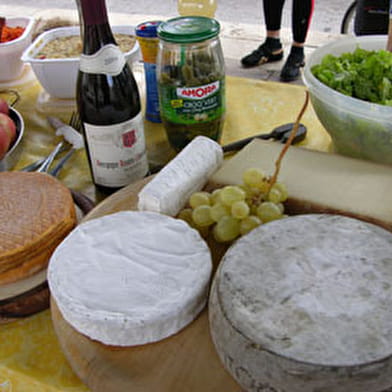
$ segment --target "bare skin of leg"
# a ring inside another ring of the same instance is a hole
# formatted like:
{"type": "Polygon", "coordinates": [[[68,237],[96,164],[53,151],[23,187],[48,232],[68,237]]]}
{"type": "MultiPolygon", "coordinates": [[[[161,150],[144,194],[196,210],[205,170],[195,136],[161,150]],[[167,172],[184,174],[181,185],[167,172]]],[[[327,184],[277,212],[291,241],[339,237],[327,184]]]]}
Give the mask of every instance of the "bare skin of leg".
{"type": "MultiPolygon", "coordinates": [[[[267,30],[266,35],[267,37],[279,39],[280,37],[280,30],[267,30]]],[[[299,47],[304,47],[304,43],[300,43],[295,41],[293,41],[292,46],[299,47]]]]}

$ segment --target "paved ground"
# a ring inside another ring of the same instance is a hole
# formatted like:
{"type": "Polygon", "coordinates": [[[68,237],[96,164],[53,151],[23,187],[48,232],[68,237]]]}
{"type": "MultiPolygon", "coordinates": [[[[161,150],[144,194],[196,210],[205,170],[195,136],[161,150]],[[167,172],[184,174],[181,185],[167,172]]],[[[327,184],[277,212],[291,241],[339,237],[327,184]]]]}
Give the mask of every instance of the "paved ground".
{"type": "MultiPolygon", "coordinates": [[[[225,56],[227,75],[249,77],[258,79],[279,81],[280,72],[285,60],[249,69],[242,68],[239,60],[245,55],[256,48],[262,41],[265,35],[262,7],[262,0],[218,0],[218,8],[215,16],[222,24],[221,38],[225,56]]],[[[146,18],[166,19],[178,15],[177,8],[177,0],[106,0],[110,19],[114,23],[135,25],[148,19],[146,18]]],[[[315,8],[305,49],[306,57],[317,47],[335,39],[340,32],[340,25],[345,11],[352,0],[315,0],[315,8]]],[[[26,15],[42,17],[45,19],[49,16],[71,17],[77,19],[76,0],[17,0],[0,0],[0,15],[11,16],[17,16],[26,15]]],[[[292,38],[291,33],[291,12],[292,0],[287,0],[284,9],[282,24],[282,41],[287,55],[292,38]]],[[[303,80],[299,79],[291,83],[301,84],[303,80]]]]}
{"type": "MultiPolygon", "coordinates": [[[[218,0],[218,8],[216,14],[217,19],[226,22],[246,23],[255,24],[260,23],[264,24],[262,9],[262,0],[218,0]]],[[[310,29],[314,31],[332,33],[334,34],[339,33],[340,25],[345,10],[352,0],[315,0],[314,16],[310,29]]],[[[117,12],[133,14],[149,14],[153,15],[174,16],[177,14],[177,0],[165,0],[161,1],[153,0],[107,0],[107,5],[110,12],[117,12]]],[[[53,8],[76,9],[76,0],[58,0],[54,1],[50,0],[1,0],[0,5],[0,14],[7,16],[19,15],[23,12],[27,12],[32,15],[36,12],[49,8],[53,8]]],[[[283,27],[290,27],[291,5],[293,0],[287,0],[285,5],[283,17],[283,27]]]]}

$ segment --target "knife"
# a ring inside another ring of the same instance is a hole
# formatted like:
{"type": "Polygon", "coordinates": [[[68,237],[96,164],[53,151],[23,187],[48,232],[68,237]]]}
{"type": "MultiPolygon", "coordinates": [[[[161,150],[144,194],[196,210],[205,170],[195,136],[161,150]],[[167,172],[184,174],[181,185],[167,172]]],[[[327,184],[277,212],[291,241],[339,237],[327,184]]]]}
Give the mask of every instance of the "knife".
{"type": "MultiPolygon", "coordinates": [[[[63,123],[60,119],[50,116],[46,118],[50,124],[56,131],[56,135],[62,135],[68,143],[72,144],[72,147],[67,153],[60,161],[52,170],[48,171],[48,173],[55,177],[56,177],[59,172],[62,168],[68,159],[72,156],[75,151],[79,149],[84,148],[84,143],[82,135],[71,125],[78,127],[79,121],[78,116],[73,114],[70,121],[70,124],[63,123]]],[[[69,188],[75,203],[80,207],[83,213],[87,214],[95,205],[93,201],[81,192],[69,188]]]]}

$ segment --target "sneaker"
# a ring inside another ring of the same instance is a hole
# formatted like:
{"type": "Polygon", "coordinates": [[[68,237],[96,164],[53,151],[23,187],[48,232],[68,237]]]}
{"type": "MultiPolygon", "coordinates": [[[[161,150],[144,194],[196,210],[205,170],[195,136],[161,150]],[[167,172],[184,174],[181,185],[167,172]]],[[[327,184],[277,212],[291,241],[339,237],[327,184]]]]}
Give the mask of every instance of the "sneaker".
{"type": "Polygon", "coordinates": [[[244,67],[252,67],[263,64],[269,62],[280,61],[283,57],[283,51],[282,47],[275,49],[271,49],[266,43],[262,43],[258,48],[248,55],[242,58],[241,62],[244,67]]]}
{"type": "Polygon", "coordinates": [[[288,82],[296,80],[300,75],[300,67],[303,67],[305,64],[304,59],[304,55],[302,54],[294,53],[290,53],[283,67],[280,75],[280,79],[285,82],[288,82]]]}

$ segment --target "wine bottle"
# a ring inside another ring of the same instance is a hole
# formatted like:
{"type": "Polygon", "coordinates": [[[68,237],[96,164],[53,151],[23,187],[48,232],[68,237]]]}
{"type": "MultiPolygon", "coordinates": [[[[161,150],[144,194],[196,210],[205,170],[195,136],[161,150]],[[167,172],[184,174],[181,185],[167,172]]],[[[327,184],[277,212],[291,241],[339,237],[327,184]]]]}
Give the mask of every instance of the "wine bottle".
{"type": "Polygon", "coordinates": [[[148,171],[148,165],[144,133],[144,125],[138,87],[130,67],[126,62],[124,55],[116,43],[113,33],[109,24],[105,0],[77,0],[80,21],[83,46],[81,57],[76,89],[78,111],[81,119],[87,154],[93,181],[97,188],[106,193],[110,193],[145,176],[148,171]]]}

